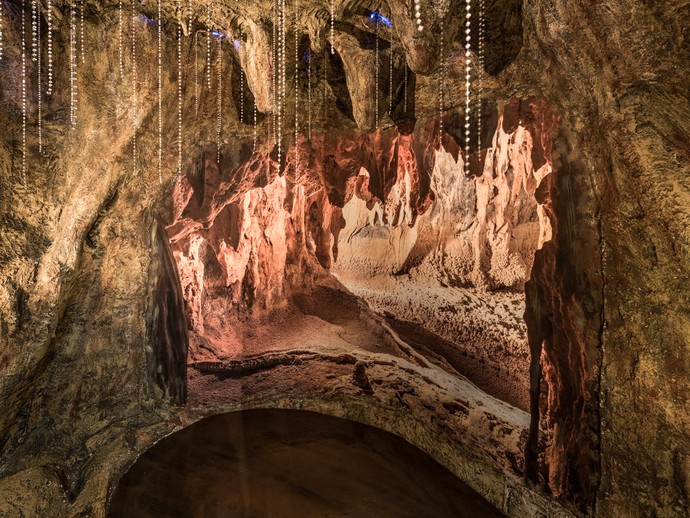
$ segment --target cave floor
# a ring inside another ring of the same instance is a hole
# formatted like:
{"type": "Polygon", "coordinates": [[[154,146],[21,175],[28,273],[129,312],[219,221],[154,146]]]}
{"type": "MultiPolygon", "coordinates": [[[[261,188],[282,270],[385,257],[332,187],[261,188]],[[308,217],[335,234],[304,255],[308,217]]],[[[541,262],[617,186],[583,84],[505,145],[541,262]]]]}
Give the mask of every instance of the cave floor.
{"type": "Polygon", "coordinates": [[[529,349],[526,333],[526,325],[523,318],[525,299],[522,293],[503,291],[491,291],[441,285],[436,279],[423,281],[415,277],[382,275],[365,279],[339,271],[338,278],[352,293],[366,301],[373,310],[385,316],[395,331],[416,350],[444,369],[460,374],[489,394],[525,411],[529,411],[529,349]]]}
{"type": "Polygon", "coordinates": [[[504,293],[486,293],[461,289],[435,289],[387,278],[359,286],[349,278],[347,287],[355,293],[329,285],[317,285],[310,292],[294,295],[289,303],[253,320],[247,326],[239,322],[229,326],[218,320],[208,320],[202,336],[192,331],[192,362],[225,362],[273,352],[309,351],[327,354],[347,354],[356,351],[389,355],[406,359],[422,367],[437,366],[450,374],[468,380],[488,394],[524,411],[529,410],[529,387],[527,347],[522,328],[525,324],[519,317],[524,309],[524,297],[518,294],[504,293]],[[382,311],[383,307],[392,308],[396,312],[382,311]]]}

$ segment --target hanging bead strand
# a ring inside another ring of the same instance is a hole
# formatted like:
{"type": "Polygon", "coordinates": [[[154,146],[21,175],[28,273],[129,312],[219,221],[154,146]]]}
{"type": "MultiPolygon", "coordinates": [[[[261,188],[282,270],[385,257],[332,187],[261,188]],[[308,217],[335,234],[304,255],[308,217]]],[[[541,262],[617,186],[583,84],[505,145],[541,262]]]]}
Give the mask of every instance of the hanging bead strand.
{"type": "Polygon", "coordinates": [[[135,176],[138,172],[137,161],[137,113],[138,109],[137,88],[137,56],[136,33],[136,4],[137,0],[132,0],[131,5],[131,50],[132,72],[131,78],[132,82],[132,106],[133,104],[132,115],[133,132],[132,143],[133,165],[133,172],[135,176]]]}
{"type": "Polygon", "coordinates": [[[285,0],[280,0],[281,6],[281,43],[280,47],[281,57],[280,61],[281,71],[281,98],[280,103],[281,107],[280,116],[281,120],[280,125],[281,130],[280,137],[282,141],[282,133],[283,129],[286,125],[285,121],[286,101],[286,76],[285,76],[287,67],[286,66],[286,12],[285,10],[286,4],[285,0]]]}
{"type": "Polygon", "coordinates": [[[2,43],[3,45],[2,38],[2,23],[3,19],[5,16],[3,13],[3,9],[5,9],[5,4],[4,2],[0,2],[0,61],[2,61],[2,43]]]}
{"type": "Polygon", "coordinates": [[[282,162],[282,139],[283,119],[285,90],[285,82],[284,75],[285,67],[284,63],[285,57],[285,4],[284,0],[278,0],[278,119],[277,136],[278,158],[278,164],[279,172],[282,162]]]}
{"type": "Polygon", "coordinates": [[[123,41],[123,7],[122,0],[119,0],[118,5],[118,49],[119,71],[121,80],[124,76],[124,64],[123,41]]]}
{"type": "Polygon", "coordinates": [[[2,61],[3,55],[3,26],[4,12],[3,14],[4,6],[4,2],[0,2],[0,61],[2,61]]]}
{"type": "Polygon", "coordinates": [[[53,52],[52,29],[53,25],[52,18],[52,0],[47,0],[47,26],[48,32],[47,37],[48,59],[48,78],[47,95],[52,95],[53,79],[53,52]]]}
{"type": "Polygon", "coordinates": [[[485,0],[479,0],[478,36],[478,70],[477,93],[477,149],[481,155],[482,137],[482,94],[483,84],[484,62],[485,26],[484,10],[485,6],[485,0]]]}
{"type": "Polygon", "coordinates": [[[445,105],[445,75],[446,71],[444,39],[445,37],[445,28],[444,19],[440,18],[440,65],[441,69],[439,87],[439,149],[443,144],[444,121],[445,105]]]}
{"type": "Polygon", "coordinates": [[[273,131],[275,135],[275,139],[278,150],[278,163],[280,163],[280,130],[277,128],[280,120],[280,0],[276,0],[276,20],[275,27],[276,29],[274,42],[275,50],[275,108],[273,111],[275,114],[275,118],[273,122],[273,131]]]}
{"type": "Polygon", "coordinates": [[[294,53],[294,101],[295,105],[294,124],[294,135],[295,157],[295,171],[297,171],[299,160],[299,148],[298,144],[299,124],[299,91],[298,74],[299,70],[298,66],[299,60],[299,39],[298,24],[299,4],[299,0],[295,0],[294,5],[295,12],[294,15],[294,42],[295,46],[294,53]]]}
{"type": "Polygon", "coordinates": [[[465,125],[465,148],[464,167],[466,176],[470,175],[469,155],[470,151],[470,126],[471,76],[470,72],[471,70],[471,43],[471,0],[466,0],[466,15],[465,32],[466,36],[465,53],[465,125]]]}
{"type": "Polygon", "coordinates": [[[187,34],[191,34],[192,29],[193,15],[193,11],[192,0],[188,0],[187,11],[187,34]]]}
{"type": "Polygon", "coordinates": [[[157,76],[158,98],[158,171],[159,183],[162,184],[162,150],[163,146],[162,137],[163,132],[162,127],[162,21],[162,15],[161,0],[158,0],[157,5],[157,54],[158,59],[157,76]]]}
{"type": "Polygon", "coordinates": [[[273,5],[273,21],[272,28],[273,32],[272,37],[272,53],[273,65],[271,71],[271,79],[273,99],[273,107],[268,127],[268,140],[270,140],[272,135],[274,141],[277,141],[277,120],[278,98],[278,19],[278,0],[274,0],[273,5]]]}
{"type": "Polygon", "coordinates": [[[253,102],[253,150],[256,150],[258,137],[257,124],[257,111],[256,100],[254,97],[253,102]]]}
{"type": "Polygon", "coordinates": [[[75,129],[77,117],[77,38],[76,15],[76,9],[75,0],[71,0],[69,17],[70,21],[70,51],[69,55],[70,67],[70,120],[72,129],[75,129]]]}
{"type": "Polygon", "coordinates": [[[377,12],[375,23],[375,127],[378,128],[379,124],[379,84],[380,80],[379,59],[380,52],[379,29],[379,17],[377,12]]]}
{"type": "MultiPolygon", "coordinates": [[[[183,131],[183,116],[182,81],[183,81],[182,72],[182,21],[181,19],[177,26],[177,91],[178,97],[177,101],[178,127],[178,158],[177,177],[179,178],[182,173],[183,157],[182,153],[183,131]]],[[[178,0],[178,10],[181,16],[182,8],[182,0],[178,0]]],[[[189,24],[191,27],[191,15],[190,13],[189,24]]]]}
{"type": "Polygon", "coordinates": [[[37,12],[37,0],[31,0],[31,7],[32,25],[31,29],[32,39],[32,61],[35,62],[37,61],[38,44],[37,27],[37,19],[38,21],[37,12]]]}
{"type": "Polygon", "coordinates": [[[80,17],[79,34],[80,56],[82,64],[85,62],[84,35],[85,5],[86,0],[80,0],[79,15],[80,17]]]}
{"type": "MultiPolygon", "coordinates": [[[[244,68],[240,62],[240,123],[244,125],[245,119],[244,113],[245,111],[245,77],[244,68]]],[[[239,44],[241,47],[242,43],[242,35],[240,32],[239,39],[240,43],[239,44]]]]}
{"type": "Polygon", "coordinates": [[[206,70],[207,88],[210,93],[211,87],[211,51],[212,53],[211,44],[211,34],[212,30],[210,24],[210,6],[207,9],[207,25],[206,27],[207,31],[207,35],[206,44],[207,42],[206,55],[207,61],[206,66],[206,70]]]}
{"type": "Polygon", "coordinates": [[[334,34],[335,12],[335,0],[330,0],[330,51],[333,56],[335,54],[334,43],[334,34]]]}
{"type": "Polygon", "coordinates": [[[223,67],[222,54],[222,38],[218,38],[217,75],[218,73],[217,82],[217,163],[220,167],[221,148],[222,140],[222,71],[223,67]]]}
{"type": "Polygon", "coordinates": [[[199,100],[199,83],[198,48],[199,45],[198,40],[198,32],[195,32],[194,41],[194,49],[195,54],[194,69],[194,78],[195,100],[195,116],[198,116],[199,100]]]}
{"type": "MultiPolygon", "coordinates": [[[[392,116],[393,108],[393,99],[394,95],[393,88],[394,57],[393,41],[393,31],[391,27],[390,36],[390,49],[389,72],[389,107],[388,112],[389,116],[392,116]]],[[[392,21],[392,11],[388,13],[392,21]]]]}
{"type": "Polygon", "coordinates": [[[41,40],[41,30],[40,17],[37,24],[37,39],[39,43],[37,51],[37,98],[38,120],[38,138],[39,154],[42,154],[43,150],[42,125],[42,49],[40,44],[41,40]]]}
{"type": "Polygon", "coordinates": [[[420,0],[414,0],[415,14],[416,23],[418,28],[419,33],[420,31],[421,33],[424,29],[421,18],[421,9],[420,0]]]}
{"type": "Polygon", "coordinates": [[[28,109],[27,104],[27,85],[26,70],[27,66],[26,61],[26,19],[25,8],[26,10],[25,0],[22,0],[21,11],[21,66],[22,88],[22,165],[21,169],[23,186],[26,186],[27,142],[27,113],[28,109]]]}

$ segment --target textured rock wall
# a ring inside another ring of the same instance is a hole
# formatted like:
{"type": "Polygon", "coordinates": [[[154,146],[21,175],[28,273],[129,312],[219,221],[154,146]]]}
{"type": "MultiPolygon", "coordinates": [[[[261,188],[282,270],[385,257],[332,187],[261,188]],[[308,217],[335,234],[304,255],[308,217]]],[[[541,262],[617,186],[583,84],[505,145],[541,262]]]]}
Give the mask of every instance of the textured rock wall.
{"type": "Polygon", "coordinates": [[[689,39],[687,31],[688,2],[560,2],[524,4],[526,47],[518,70],[540,71],[533,79],[555,104],[570,132],[563,136],[553,166],[564,173],[549,189],[556,213],[555,248],[537,256],[543,266],[534,273],[532,287],[543,294],[527,300],[542,320],[541,326],[529,326],[544,342],[544,367],[548,398],[542,405],[554,444],[543,460],[549,467],[546,476],[556,495],[578,494],[574,499],[584,505],[595,502],[597,514],[604,516],[682,516],[688,513],[687,459],[688,449],[686,398],[688,393],[688,322],[687,307],[689,242],[687,230],[690,202],[688,137],[690,133],[686,76],[689,39]],[[571,394],[574,405],[563,406],[564,394],[571,394]],[[572,439],[577,427],[587,444],[572,439]],[[600,447],[600,465],[590,453],[600,447]]]}
{"type": "Polygon", "coordinates": [[[444,143],[450,150],[443,148],[435,151],[433,166],[429,172],[429,188],[433,200],[424,214],[417,218],[411,202],[412,187],[422,183],[421,176],[428,173],[417,168],[413,148],[407,141],[410,137],[400,136],[395,144],[395,169],[390,172],[395,182],[383,196],[371,194],[372,177],[365,167],[360,171],[355,192],[342,209],[346,227],[338,234],[336,269],[363,277],[379,274],[410,274],[412,270],[435,270],[434,277],[442,276],[447,284],[485,289],[521,289],[531,270],[534,252],[551,238],[550,221],[534,197],[538,186],[552,170],[550,133],[557,122],[543,101],[528,100],[518,115],[520,100],[514,100],[499,117],[492,137],[472,164],[472,176],[465,178],[463,160],[454,141],[449,136],[444,143]]]}
{"type": "MultiPolygon", "coordinates": [[[[688,301],[690,130],[687,87],[689,2],[540,1],[489,3],[489,69],[500,75],[485,79],[486,98],[544,98],[562,122],[551,153],[555,175],[534,193],[552,222],[552,238],[537,255],[528,290],[528,321],[532,348],[533,424],[526,458],[528,475],[556,495],[600,516],[682,516],[688,513],[690,448],[686,407],[690,367],[688,301]]],[[[138,110],[132,108],[129,52],[124,53],[126,76],[119,77],[116,3],[87,2],[86,63],[79,67],[80,104],[77,130],[68,130],[67,29],[64,12],[55,15],[56,92],[44,104],[44,156],[37,155],[35,90],[29,88],[29,166],[24,187],[21,172],[21,97],[18,2],[5,2],[4,58],[0,65],[0,112],[5,125],[0,141],[0,265],[1,397],[0,434],[4,462],[0,469],[3,496],[18,488],[41,487],[35,498],[16,500],[28,513],[41,514],[50,500],[56,515],[103,514],[108,491],[134,454],[173,427],[178,417],[146,374],[146,332],[155,279],[151,278],[151,243],[147,239],[174,176],[174,139],[167,140],[163,187],[158,187],[154,74],[140,74],[138,110]],[[140,159],[137,175],[130,169],[132,126],[138,127],[140,159]]],[[[306,256],[280,250],[280,256],[317,258],[292,270],[318,272],[336,258],[326,238],[343,215],[323,208],[343,206],[363,166],[369,174],[367,192],[385,201],[399,178],[365,153],[382,135],[359,136],[352,150],[325,143],[335,160],[317,152],[310,167],[317,179],[297,182],[286,173],[287,183],[329,187],[305,220],[304,247],[314,247],[306,256]]],[[[185,89],[184,126],[213,155],[215,98],[203,85],[198,99],[185,89]]],[[[396,189],[410,197],[403,220],[413,222],[430,207],[433,148],[430,138],[416,149],[421,185],[396,189]]],[[[252,191],[255,214],[275,209],[275,222],[288,217],[274,202],[292,199],[275,180],[275,171],[251,187],[232,185],[241,193],[252,191]]],[[[333,105],[348,90],[339,76],[319,95],[313,124],[336,123],[354,131],[355,123],[333,105]]],[[[404,42],[409,66],[420,73],[435,68],[437,27],[431,24],[424,35],[404,42]]],[[[437,76],[409,75],[418,95],[410,103],[420,121],[436,112],[437,76]]],[[[217,1],[212,8],[220,28],[246,16],[258,21],[268,2],[243,3],[240,14],[217,1]]],[[[325,48],[327,12],[310,2],[304,23],[317,48],[325,48]]],[[[251,141],[252,126],[224,128],[224,160],[247,156],[237,140],[251,141]]],[[[155,30],[139,19],[139,65],[155,71],[155,30]]],[[[462,59],[449,50],[447,99],[462,98],[462,59]]],[[[228,244],[239,243],[238,209],[230,207],[218,220],[229,229],[228,244]]],[[[164,134],[176,133],[176,106],[164,103],[164,134]]],[[[285,287],[260,269],[251,273],[269,284],[268,301],[285,287]]],[[[175,70],[174,41],[166,37],[165,71],[175,70]]],[[[223,102],[226,118],[236,121],[236,91],[223,102]]],[[[174,73],[164,75],[165,98],[175,98],[174,73]]],[[[185,46],[185,78],[193,77],[193,53],[185,46]]],[[[195,140],[187,138],[183,156],[200,157],[195,140]]],[[[270,103],[271,91],[261,91],[251,79],[258,102],[270,103]]],[[[268,66],[265,49],[254,54],[257,67],[268,66]]],[[[339,18],[353,17],[353,11],[338,3],[339,18]]],[[[394,2],[394,21],[408,8],[394,2]]],[[[354,69],[363,83],[372,70],[354,69]]],[[[230,277],[217,275],[219,291],[230,277]]],[[[165,11],[172,21],[174,6],[166,2],[165,11]]],[[[355,28],[371,30],[362,19],[355,28]]],[[[395,22],[404,35],[407,22],[395,22]]],[[[190,186],[200,180],[190,171],[190,186]]],[[[37,72],[29,59],[29,75],[37,72]]],[[[199,15],[206,7],[195,3],[199,15]]]]}

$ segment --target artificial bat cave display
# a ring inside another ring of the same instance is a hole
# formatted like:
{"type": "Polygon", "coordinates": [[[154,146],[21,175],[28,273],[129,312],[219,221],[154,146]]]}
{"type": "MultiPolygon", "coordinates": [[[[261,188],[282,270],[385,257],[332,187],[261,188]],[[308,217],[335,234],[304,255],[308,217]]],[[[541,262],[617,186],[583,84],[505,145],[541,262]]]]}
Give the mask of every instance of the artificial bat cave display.
{"type": "Polygon", "coordinates": [[[422,516],[439,517],[684,517],[690,512],[690,1],[680,0],[0,0],[0,517],[422,516]]]}

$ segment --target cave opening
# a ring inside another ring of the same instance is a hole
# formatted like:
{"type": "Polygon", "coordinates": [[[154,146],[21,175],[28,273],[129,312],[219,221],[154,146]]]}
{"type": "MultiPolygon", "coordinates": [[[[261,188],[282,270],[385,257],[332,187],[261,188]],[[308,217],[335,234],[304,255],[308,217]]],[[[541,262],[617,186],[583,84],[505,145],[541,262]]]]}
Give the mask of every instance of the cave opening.
{"type": "Polygon", "coordinates": [[[243,411],[209,417],[168,436],[142,455],[121,479],[109,505],[108,518],[182,517],[280,516],[284,517],[327,516],[413,517],[420,516],[470,518],[479,516],[489,518],[503,516],[477,493],[427,455],[389,432],[343,419],[297,410],[264,409],[243,411]]]}

